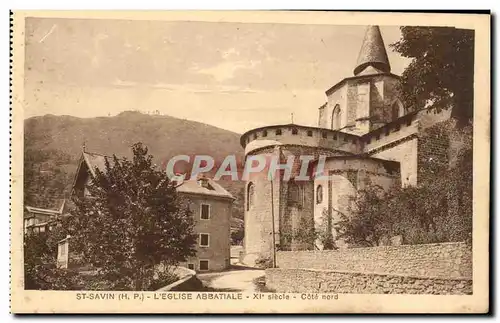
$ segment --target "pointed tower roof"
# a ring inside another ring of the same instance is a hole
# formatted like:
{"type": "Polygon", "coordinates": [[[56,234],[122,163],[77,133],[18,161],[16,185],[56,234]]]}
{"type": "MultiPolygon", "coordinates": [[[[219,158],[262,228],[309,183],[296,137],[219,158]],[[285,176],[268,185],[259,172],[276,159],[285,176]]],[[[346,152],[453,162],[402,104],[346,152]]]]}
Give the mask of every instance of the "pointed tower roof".
{"type": "Polygon", "coordinates": [[[378,26],[368,26],[365,35],[361,49],[359,53],[357,62],[356,66],[354,70],[354,75],[357,75],[363,72],[367,67],[371,66],[377,71],[389,73],[390,71],[390,66],[387,54],[380,30],[378,26]]]}

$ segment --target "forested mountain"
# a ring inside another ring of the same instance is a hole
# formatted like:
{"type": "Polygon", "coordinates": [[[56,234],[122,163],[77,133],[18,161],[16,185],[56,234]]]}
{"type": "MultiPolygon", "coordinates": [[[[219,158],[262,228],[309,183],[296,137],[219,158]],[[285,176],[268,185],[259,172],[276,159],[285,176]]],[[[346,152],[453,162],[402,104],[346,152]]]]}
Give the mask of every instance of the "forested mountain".
{"type": "MultiPolygon", "coordinates": [[[[59,116],[49,115],[33,117],[25,120],[25,152],[24,162],[25,204],[39,207],[58,208],[62,199],[69,197],[73,179],[84,142],[87,151],[103,154],[131,157],[131,145],[137,142],[141,142],[146,145],[158,165],[164,165],[173,156],[182,154],[192,156],[199,154],[212,156],[219,164],[227,155],[234,154],[239,162],[243,157],[243,150],[239,142],[239,134],[202,123],[166,116],[127,111],[112,117],[80,118],[69,116],[59,116]]],[[[233,216],[243,219],[243,183],[223,179],[220,183],[238,199],[234,205],[233,216]]]]}

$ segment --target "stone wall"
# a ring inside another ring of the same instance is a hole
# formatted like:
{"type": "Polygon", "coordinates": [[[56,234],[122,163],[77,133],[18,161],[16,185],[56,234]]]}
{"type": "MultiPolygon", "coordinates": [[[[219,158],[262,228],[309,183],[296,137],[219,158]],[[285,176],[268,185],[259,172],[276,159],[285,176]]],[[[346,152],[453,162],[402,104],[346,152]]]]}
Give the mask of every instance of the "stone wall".
{"type": "Polygon", "coordinates": [[[282,269],[290,269],[301,268],[325,270],[344,271],[364,273],[391,274],[415,276],[446,278],[472,278],[472,255],[470,247],[464,243],[443,243],[441,244],[405,245],[397,246],[386,246],[366,248],[353,248],[337,251],[283,251],[277,252],[277,266],[282,269]]]}
{"type": "Polygon", "coordinates": [[[198,291],[202,289],[203,285],[196,275],[196,272],[187,268],[183,267],[178,267],[174,269],[174,273],[180,278],[178,280],[172,283],[157,290],[157,291],[161,292],[170,291],[198,291]]]}
{"type": "Polygon", "coordinates": [[[266,270],[266,287],[276,292],[315,293],[345,293],[368,294],[462,294],[472,294],[472,280],[465,278],[444,278],[411,276],[348,272],[305,269],[286,269],[276,268],[266,270]]]}
{"type": "Polygon", "coordinates": [[[419,135],[417,152],[418,150],[418,177],[422,177],[425,172],[431,172],[436,169],[448,166],[449,160],[450,130],[447,122],[441,122],[421,131],[419,135]]]}

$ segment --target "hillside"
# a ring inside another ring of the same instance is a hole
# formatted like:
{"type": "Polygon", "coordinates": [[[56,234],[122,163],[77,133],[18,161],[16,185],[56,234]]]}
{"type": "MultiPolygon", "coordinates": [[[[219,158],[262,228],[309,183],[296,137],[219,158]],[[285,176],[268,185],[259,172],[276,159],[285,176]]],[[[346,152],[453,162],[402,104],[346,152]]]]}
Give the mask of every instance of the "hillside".
{"type": "MultiPolygon", "coordinates": [[[[60,199],[68,196],[84,141],[87,151],[108,155],[131,156],[130,146],[138,141],[146,145],[158,165],[164,164],[173,156],[182,154],[191,156],[198,154],[213,156],[215,160],[220,162],[229,154],[235,154],[238,161],[242,161],[243,150],[239,143],[239,134],[201,123],[167,116],[149,115],[138,112],[124,112],[116,116],[110,117],[82,118],[48,115],[25,119],[25,203],[43,207],[55,207],[60,199]]],[[[224,180],[220,183],[238,199],[233,212],[236,217],[242,218],[243,183],[224,180]]]]}

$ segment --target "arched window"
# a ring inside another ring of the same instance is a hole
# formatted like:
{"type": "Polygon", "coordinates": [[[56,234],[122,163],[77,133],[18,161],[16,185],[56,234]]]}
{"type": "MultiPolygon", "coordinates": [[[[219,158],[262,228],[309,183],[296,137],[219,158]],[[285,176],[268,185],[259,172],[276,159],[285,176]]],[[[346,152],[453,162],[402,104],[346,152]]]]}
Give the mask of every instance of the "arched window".
{"type": "Polygon", "coordinates": [[[395,100],[392,105],[391,108],[391,120],[395,120],[402,116],[406,114],[406,112],[400,100],[395,100]]]}
{"type": "Polygon", "coordinates": [[[247,210],[251,210],[250,209],[254,204],[255,193],[254,190],[255,190],[254,185],[252,182],[250,182],[247,187],[247,210]]]}
{"type": "Polygon", "coordinates": [[[323,200],[323,190],[322,185],[318,185],[316,191],[316,202],[317,204],[321,204],[323,200]]]}
{"type": "Polygon", "coordinates": [[[299,186],[294,182],[290,182],[289,185],[289,202],[293,204],[298,203],[300,200],[300,195],[299,186]]]}
{"type": "Polygon", "coordinates": [[[341,128],[341,111],[340,106],[338,103],[334,108],[332,112],[331,121],[331,129],[333,130],[337,130],[341,128]]]}

